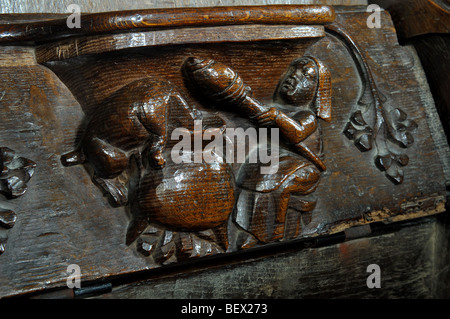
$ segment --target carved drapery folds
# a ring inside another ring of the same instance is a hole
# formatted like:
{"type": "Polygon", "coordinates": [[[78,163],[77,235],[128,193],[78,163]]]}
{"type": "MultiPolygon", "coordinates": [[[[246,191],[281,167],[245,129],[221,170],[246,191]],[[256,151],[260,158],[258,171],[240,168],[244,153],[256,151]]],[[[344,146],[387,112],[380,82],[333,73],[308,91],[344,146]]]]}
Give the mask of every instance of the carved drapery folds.
{"type": "MultiPolygon", "coordinates": [[[[189,81],[206,96],[211,104],[231,109],[248,118],[257,126],[262,128],[273,127],[277,128],[284,143],[277,152],[280,157],[276,168],[269,174],[261,174],[260,163],[252,163],[248,161],[241,166],[236,177],[239,195],[235,210],[235,222],[253,236],[260,242],[267,242],[284,239],[285,235],[286,214],[291,194],[300,195],[309,195],[314,191],[320,178],[320,172],[326,170],[322,157],[322,146],[318,118],[331,121],[331,84],[330,73],[322,63],[313,57],[304,57],[293,61],[282,77],[274,93],[274,99],[272,105],[265,105],[252,96],[252,90],[236,72],[219,62],[209,59],[189,58],[184,65],[184,72],[189,81]]],[[[305,200],[301,211],[309,212],[314,209],[315,202],[305,200]]],[[[249,156],[265,145],[257,145],[254,149],[249,149],[249,156]]]]}

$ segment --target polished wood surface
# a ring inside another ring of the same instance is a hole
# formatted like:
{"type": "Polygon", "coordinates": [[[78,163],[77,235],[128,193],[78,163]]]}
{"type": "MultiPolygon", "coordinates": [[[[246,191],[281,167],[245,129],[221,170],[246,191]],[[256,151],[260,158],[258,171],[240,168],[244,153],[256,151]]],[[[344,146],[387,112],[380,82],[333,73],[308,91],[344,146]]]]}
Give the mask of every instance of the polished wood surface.
{"type": "Polygon", "coordinates": [[[450,32],[450,3],[446,0],[375,0],[373,2],[378,4],[389,11],[396,26],[396,29],[401,39],[406,39],[421,35],[432,34],[445,34],[450,32]]]}
{"type": "MultiPolygon", "coordinates": [[[[100,12],[130,10],[136,10],[152,8],[169,8],[192,7],[226,6],[251,5],[263,5],[284,4],[307,5],[313,4],[318,5],[344,5],[348,6],[361,5],[368,5],[367,0],[267,0],[142,0],[129,2],[125,3],[119,0],[99,0],[95,1],[89,0],[79,0],[75,3],[79,5],[82,12],[100,12]]],[[[44,2],[37,0],[0,0],[0,13],[17,14],[22,17],[26,14],[41,13],[63,14],[67,13],[67,7],[74,2],[70,0],[63,0],[56,2],[44,2]]]]}
{"type": "Polygon", "coordinates": [[[268,24],[302,24],[306,25],[330,23],[334,20],[334,10],[327,6],[317,6],[313,5],[307,6],[272,5],[263,7],[253,6],[238,6],[217,8],[215,7],[193,8],[156,9],[132,11],[124,11],[112,13],[108,12],[104,13],[84,14],[79,28],[68,28],[67,19],[6,25],[0,25],[0,43],[11,43],[48,41],[57,38],[86,34],[90,35],[130,30],[147,29],[155,29],[185,27],[225,25],[268,24]]]}
{"type": "MultiPolygon", "coordinates": [[[[8,240],[0,266],[3,285],[0,290],[2,296],[34,292],[65,285],[67,265],[76,263],[82,268],[82,282],[152,270],[200,257],[223,256],[253,249],[339,234],[353,227],[381,222],[392,222],[433,215],[445,210],[446,178],[442,159],[446,153],[442,132],[435,124],[437,117],[414,51],[399,45],[387,13],[383,13],[381,30],[365,29],[366,12],[356,8],[337,13],[335,23],[310,27],[319,32],[262,40],[263,27],[254,28],[254,41],[246,34],[225,42],[205,40],[197,27],[176,29],[192,36],[192,42],[175,45],[167,41],[157,45],[122,46],[118,51],[95,49],[77,54],[75,45],[80,38],[65,39],[64,45],[73,44],[69,54],[51,54],[52,45],[21,47],[1,46],[4,95],[0,102],[7,115],[1,135],[1,146],[14,149],[15,153],[36,163],[36,168],[25,195],[7,201],[16,215],[14,227],[0,231],[8,240]],[[216,132],[219,138],[227,128],[277,128],[284,132],[280,137],[282,152],[278,171],[273,174],[259,174],[260,164],[229,162],[180,164],[173,161],[171,151],[177,142],[170,137],[175,128],[184,127],[192,140],[196,140],[195,120],[203,120],[199,133],[216,132]],[[396,169],[401,169],[401,179],[389,178],[388,156],[377,166],[379,155],[397,154],[396,169]],[[373,147],[360,148],[364,143],[356,129],[366,133],[365,126],[379,129],[373,135],[373,147]],[[305,144],[323,162],[324,168],[303,154],[305,144]],[[195,65],[204,62],[212,68],[194,78],[195,65]],[[354,134],[349,137],[348,122],[355,126],[354,134]],[[382,154],[383,145],[388,145],[392,153],[382,154]],[[287,94],[291,89],[299,94],[287,94]]],[[[129,30],[125,38],[148,37],[153,31],[129,30]]],[[[98,35],[85,34],[83,40],[95,47],[98,35]]],[[[253,26],[229,25],[229,33],[253,26]]],[[[224,30],[217,26],[205,26],[210,32],[224,30]]]]}
{"type": "Polygon", "coordinates": [[[450,99],[448,94],[450,87],[450,79],[448,75],[450,71],[450,5],[448,1],[438,0],[417,1],[415,0],[401,1],[391,0],[379,0],[375,2],[382,6],[390,12],[401,44],[414,46],[424,69],[443,127],[448,139],[450,135],[450,99]]]}

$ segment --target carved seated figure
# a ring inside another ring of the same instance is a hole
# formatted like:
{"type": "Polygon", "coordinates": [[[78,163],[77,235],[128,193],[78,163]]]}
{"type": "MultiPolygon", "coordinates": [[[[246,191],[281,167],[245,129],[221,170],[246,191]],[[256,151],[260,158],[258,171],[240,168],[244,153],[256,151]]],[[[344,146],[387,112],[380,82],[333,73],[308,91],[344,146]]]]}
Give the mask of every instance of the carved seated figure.
{"type": "MultiPolygon", "coordinates": [[[[222,63],[209,59],[191,57],[185,61],[183,68],[186,79],[214,104],[219,104],[228,109],[232,109],[250,120],[258,126],[279,128],[284,144],[281,151],[278,170],[273,174],[260,174],[261,163],[250,163],[243,164],[237,174],[236,181],[241,190],[235,211],[234,220],[241,228],[254,235],[261,243],[281,239],[285,236],[285,227],[286,215],[291,194],[308,195],[314,191],[320,179],[320,172],[326,169],[321,159],[322,147],[321,135],[318,117],[329,122],[331,118],[331,83],[330,72],[321,62],[312,57],[304,57],[294,61],[280,81],[275,93],[272,105],[266,106],[251,96],[251,89],[235,71],[222,63]]],[[[316,202],[299,199],[296,209],[302,211],[312,211],[316,202]]],[[[244,240],[242,247],[249,245],[254,240],[244,240]]],[[[260,145],[249,152],[258,152],[260,145]]]]}
{"type": "MultiPolygon", "coordinates": [[[[285,141],[281,145],[278,169],[275,174],[266,175],[259,173],[259,164],[246,163],[242,165],[237,175],[237,183],[242,189],[237,203],[235,220],[238,225],[252,234],[261,242],[267,242],[283,239],[286,235],[285,223],[291,195],[302,195],[295,200],[295,211],[306,212],[312,211],[315,207],[316,202],[305,197],[316,189],[321,175],[320,171],[325,169],[323,162],[314,159],[323,157],[320,124],[317,117],[329,122],[331,118],[331,82],[329,70],[317,59],[310,57],[303,57],[294,61],[279,83],[274,95],[274,103],[268,111],[259,115],[255,119],[256,125],[264,127],[279,127],[282,132],[284,124],[279,117],[280,111],[298,123],[297,130],[303,147],[315,155],[307,159],[294,144],[285,141]]],[[[294,237],[298,234],[298,230],[290,231],[290,236],[294,237]]]]}

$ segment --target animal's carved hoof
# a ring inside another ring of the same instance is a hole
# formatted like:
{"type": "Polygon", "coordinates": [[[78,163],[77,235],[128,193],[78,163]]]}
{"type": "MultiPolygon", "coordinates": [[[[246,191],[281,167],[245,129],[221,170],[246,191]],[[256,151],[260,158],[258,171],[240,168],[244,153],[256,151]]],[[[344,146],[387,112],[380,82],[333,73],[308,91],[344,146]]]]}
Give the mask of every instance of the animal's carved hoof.
{"type": "Polygon", "coordinates": [[[151,167],[158,169],[160,169],[164,167],[166,162],[161,150],[157,150],[150,154],[150,158],[149,163],[151,167]]]}

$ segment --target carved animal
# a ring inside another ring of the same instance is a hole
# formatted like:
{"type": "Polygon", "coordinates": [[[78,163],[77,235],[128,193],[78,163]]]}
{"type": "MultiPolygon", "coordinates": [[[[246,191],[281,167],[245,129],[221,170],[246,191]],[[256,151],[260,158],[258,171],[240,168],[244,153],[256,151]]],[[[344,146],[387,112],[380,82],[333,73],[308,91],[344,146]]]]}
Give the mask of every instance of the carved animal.
{"type": "Polygon", "coordinates": [[[127,169],[130,155],[142,153],[144,158],[148,159],[148,164],[153,167],[160,168],[164,166],[165,162],[162,153],[167,141],[169,117],[171,113],[174,118],[183,119],[187,118],[193,120],[198,114],[186,102],[181,95],[170,82],[155,81],[145,78],[128,84],[113,94],[96,109],[87,121],[87,126],[78,148],[74,151],[64,155],[61,158],[63,165],[68,166],[89,162],[93,167],[95,176],[106,179],[115,177],[127,169]]]}
{"type": "MultiPolygon", "coordinates": [[[[165,150],[167,160],[165,166],[161,169],[147,168],[137,182],[130,187],[130,210],[132,218],[127,235],[127,244],[131,244],[145,229],[150,223],[162,225],[163,227],[173,231],[186,231],[190,232],[201,231],[210,229],[219,235],[218,241],[225,250],[228,245],[224,229],[235,204],[235,178],[229,165],[220,154],[216,154],[215,160],[206,160],[203,156],[201,161],[195,161],[196,149],[183,149],[183,157],[192,161],[178,163],[174,161],[174,157],[169,155],[174,150],[169,147],[165,150]]],[[[203,130],[196,131],[188,130],[193,146],[196,134],[203,135],[206,129],[216,129],[219,134],[223,134],[223,127],[224,123],[222,119],[213,115],[204,113],[203,130]]],[[[202,140],[202,152],[209,143],[209,140],[202,140]]]]}

